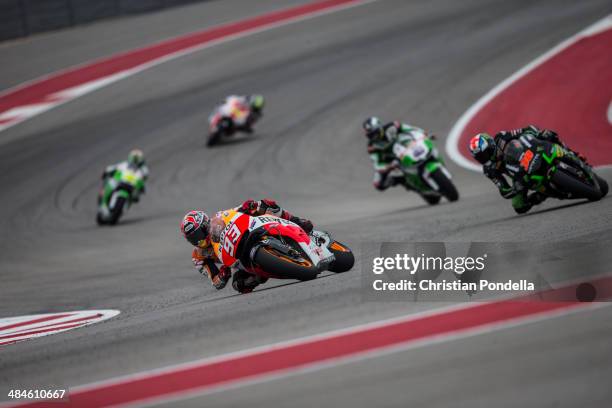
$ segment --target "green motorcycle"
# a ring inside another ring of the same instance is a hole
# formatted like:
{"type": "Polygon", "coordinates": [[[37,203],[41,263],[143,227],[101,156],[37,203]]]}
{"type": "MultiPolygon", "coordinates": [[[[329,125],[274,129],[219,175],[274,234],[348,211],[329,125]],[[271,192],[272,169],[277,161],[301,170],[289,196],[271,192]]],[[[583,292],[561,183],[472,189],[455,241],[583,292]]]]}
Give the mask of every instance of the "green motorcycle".
{"type": "Polygon", "coordinates": [[[144,178],[140,172],[132,169],[128,166],[120,166],[115,170],[113,174],[105,178],[103,187],[98,197],[98,208],[96,220],[99,225],[115,225],[121,216],[130,206],[133,202],[137,202],[140,194],[144,189],[144,178]]]}
{"type": "Polygon", "coordinates": [[[443,161],[433,140],[420,131],[413,131],[410,135],[400,134],[394,144],[392,149],[396,158],[397,168],[393,170],[390,176],[395,177],[403,177],[405,187],[420,194],[424,200],[433,205],[439,203],[442,197],[452,202],[458,200],[459,194],[452,180],[452,176],[445,166],[443,161]]]}
{"type": "Polygon", "coordinates": [[[506,170],[512,175],[522,177],[528,189],[545,194],[550,197],[561,199],[576,199],[583,198],[592,201],[601,200],[608,192],[608,185],[606,181],[595,173],[591,166],[573,152],[558,144],[539,140],[527,135],[511,142],[505,150],[504,157],[506,170]]]}

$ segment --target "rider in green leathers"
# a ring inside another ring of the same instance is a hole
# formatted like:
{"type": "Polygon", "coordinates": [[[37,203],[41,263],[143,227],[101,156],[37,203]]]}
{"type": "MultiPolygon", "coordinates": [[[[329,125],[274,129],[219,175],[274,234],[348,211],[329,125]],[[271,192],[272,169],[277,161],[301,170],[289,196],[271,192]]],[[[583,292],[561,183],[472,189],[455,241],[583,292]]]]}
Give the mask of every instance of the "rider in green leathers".
{"type": "Polygon", "coordinates": [[[362,126],[368,141],[368,145],[367,149],[373,164],[375,172],[373,182],[374,187],[379,190],[383,191],[392,186],[405,183],[405,178],[402,174],[396,177],[390,176],[391,171],[399,165],[397,158],[393,151],[393,145],[401,138],[411,138],[413,132],[427,133],[423,130],[414,126],[396,121],[383,124],[378,117],[369,117],[364,121],[362,126]]]}
{"type": "MultiPolygon", "coordinates": [[[[103,173],[102,178],[106,187],[109,178],[121,178],[124,173],[131,172],[135,173],[137,182],[129,200],[134,203],[138,202],[141,194],[145,193],[145,183],[149,175],[149,170],[142,151],[138,149],[134,149],[129,152],[127,161],[124,161],[107,167],[103,173]]],[[[99,196],[99,202],[103,201],[107,193],[108,193],[104,187],[99,196]]]]}
{"type": "MultiPolygon", "coordinates": [[[[561,142],[556,132],[546,129],[540,129],[533,125],[526,126],[528,127],[499,132],[493,137],[485,133],[479,133],[470,140],[469,150],[474,158],[483,165],[483,173],[497,186],[502,197],[512,200],[512,205],[515,211],[520,214],[527,212],[535,205],[542,203],[548,197],[544,194],[539,192],[530,193],[523,180],[524,175],[519,166],[507,162],[514,152],[519,150],[514,148],[513,143],[531,137],[537,140],[558,144],[566,149],[571,150],[561,142]],[[510,177],[512,183],[509,183],[505,176],[510,177]]],[[[586,162],[585,158],[576,153],[576,155],[586,162]]],[[[520,159],[516,157],[514,161],[520,159]]]]}

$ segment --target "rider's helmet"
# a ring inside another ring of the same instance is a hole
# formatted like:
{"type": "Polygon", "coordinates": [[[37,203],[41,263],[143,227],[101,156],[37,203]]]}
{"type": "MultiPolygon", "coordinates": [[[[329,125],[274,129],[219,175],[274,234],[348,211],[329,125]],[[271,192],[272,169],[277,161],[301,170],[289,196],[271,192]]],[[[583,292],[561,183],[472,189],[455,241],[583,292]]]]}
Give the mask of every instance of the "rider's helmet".
{"type": "Polygon", "coordinates": [[[180,229],[185,238],[193,245],[197,247],[204,248],[209,244],[210,232],[210,220],[207,214],[200,210],[194,210],[187,213],[183,218],[180,229]]]}
{"type": "Polygon", "coordinates": [[[247,100],[251,108],[252,109],[256,111],[260,111],[263,109],[265,101],[264,102],[264,98],[262,95],[254,94],[247,97],[247,100]]]}
{"type": "Polygon", "coordinates": [[[492,159],[493,155],[495,151],[496,147],[495,141],[493,137],[486,133],[479,133],[470,140],[469,147],[470,152],[472,155],[479,163],[484,164],[492,159]]]}
{"type": "Polygon", "coordinates": [[[139,167],[141,167],[144,163],[144,155],[142,151],[138,149],[133,149],[129,152],[128,157],[128,164],[132,166],[139,167]]]}
{"type": "Polygon", "coordinates": [[[364,131],[367,138],[371,140],[383,137],[384,133],[383,125],[379,118],[372,116],[374,117],[369,117],[364,121],[362,126],[364,131]]]}

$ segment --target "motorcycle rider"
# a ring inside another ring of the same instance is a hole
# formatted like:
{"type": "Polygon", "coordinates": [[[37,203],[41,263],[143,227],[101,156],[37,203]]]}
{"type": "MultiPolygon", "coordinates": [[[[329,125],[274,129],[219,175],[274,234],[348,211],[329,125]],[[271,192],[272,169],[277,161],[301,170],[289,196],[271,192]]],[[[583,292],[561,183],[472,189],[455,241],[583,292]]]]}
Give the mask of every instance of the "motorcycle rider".
{"type": "Polygon", "coordinates": [[[242,131],[248,133],[252,133],[253,131],[252,127],[263,115],[263,109],[265,101],[263,95],[254,94],[246,96],[232,95],[225,98],[221,106],[218,107],[218,112],[220,113],[222,118],[227,118],[231,120],[235,131],[242,131]]]}
{"type": "MultiPolygon", "coordinates": [[[[249,293],[258,285],[267,281],[267,278],[251,274],[243,270],[236,268],[232,271],[229,267],[220,264],[212,245],[213,241],[218,242],[218,238],[225,225],[221,215],[223,211],[217,212],[211,220],[206,213],[200,210],[194,210],[188,212],[184,217],[181,224],[181,234],[195,247],[192,253],[192,260],[195,267],[201,274],[206,274],[215,288],[219,290],[224,288],[231,277],[233,272],[232,288],[241,293],[249,293]]],[[[249,199],[233,210],[253,216],[269,214],[291,221],[298,225],[307,233],[312,232],[313,226],[311,221],[293,215],[279,206],[274,200],[264,199],[256,201],[249,199]]]]}
{"type": "MultiPolygon", "coordinates": [[[[116,164],[107,166],[102,175],[103,183],[109,178],[114,177],[116,172],[118,171],[122,172],[128,169],[137,173],[141,176],[144,182],[148,179],[149,173],[149,169],[146,163],[143,152],[139,149],[132,149],[128,155],[127,161],[120,162],[116,164]]],[[[133,189],[131,196],[131,202],[138,203],[140,195],[145,193],[145,187],[143,182],[142,189],[133,189]]],[[[103,189],[98,199],[102,200],[103,189]]]]}
{"type": "Polygon", "coordinates": [[[405,178],[402,174],[396,177],[390,176],[391,171],[398,167],[399,163],[393,151],[393,146],[400,135],[405,135],[412,138],[413,132],[419,132],[427,134],[423,129],[401,122],[395,121],[383,124],[378,117],[373,116],[367,118],[363,123],[362,127],[368,140],[367,150],[373,163],[375,172],[373,182],[374,187],[379,190],[383,191],[392,186],[405,183],[405,178]]]}
{"type": "MultiPolygon", "coordinates": [[[[515,161],[519,158],[511,157],[519,140],[525,140],[526,135],[536,139],[560,145],[566,149],[572,151],[566,145],[561,142],[556,132],[548,129],[540,129],[534,125],[526,126],[528,127],[499,132],[493,137],[486,133],[479,133],[472,138],[469,144],[469,149],[472,155],[483,167],[483,172],[497,187],[503,198],[512,199],[512,206],[518,214],[526,213],[535,205],[542,203],[547,197],[544,193],[536,192],[529,194],[529,190],[523,181],[524,173],[520,167],[507,164],[509,159],[515,161]],[[511,177],[512,186],[507,180],[505,176],[511,177]]],[[[575,152],[574,153],[586,162],[584,157],[575,152]]]]}

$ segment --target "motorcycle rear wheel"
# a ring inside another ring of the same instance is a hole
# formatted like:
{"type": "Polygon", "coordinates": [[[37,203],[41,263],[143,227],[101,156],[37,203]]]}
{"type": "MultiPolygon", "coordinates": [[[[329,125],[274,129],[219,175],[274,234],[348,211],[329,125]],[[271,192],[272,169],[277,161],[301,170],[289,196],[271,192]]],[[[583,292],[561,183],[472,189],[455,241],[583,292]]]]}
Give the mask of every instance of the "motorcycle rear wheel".
{"type": "Polygon", "coordinates": [[[440,195],[433,195],[421,194],[421,196],[427,203],[431,205],[436,205],[440,203],[441,197],[440,195]]]}
{"type": "Polygon", "coordinates": [[[570,194],[575,198],[585,198],[591,201],[595,201],[600,200],[603,196],[601,189],[594,185],[590,185],[567,172],[559,168],[552,176],[551,181],[563,191],[570,194]]]}

